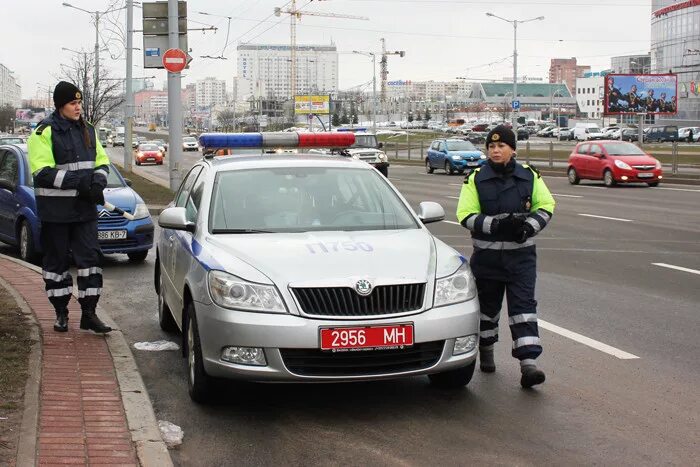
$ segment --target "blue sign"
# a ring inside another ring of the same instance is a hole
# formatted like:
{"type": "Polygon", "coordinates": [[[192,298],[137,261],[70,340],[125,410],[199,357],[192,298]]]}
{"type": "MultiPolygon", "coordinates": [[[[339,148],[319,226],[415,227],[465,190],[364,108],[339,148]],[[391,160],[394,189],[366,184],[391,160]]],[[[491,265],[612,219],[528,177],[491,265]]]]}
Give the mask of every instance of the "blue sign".
{"type": "Polygon", "coordinates": [[[518,100],[513,100],[512,103],[512,109],[515,110],[519,110],[520,108],[520,101],[518,100]]]}
{"type": "Polygon", "coordinates": [[[145,55],[148,56],[160,56],[160,48],[146,48],[145,51],[145,55]]]}

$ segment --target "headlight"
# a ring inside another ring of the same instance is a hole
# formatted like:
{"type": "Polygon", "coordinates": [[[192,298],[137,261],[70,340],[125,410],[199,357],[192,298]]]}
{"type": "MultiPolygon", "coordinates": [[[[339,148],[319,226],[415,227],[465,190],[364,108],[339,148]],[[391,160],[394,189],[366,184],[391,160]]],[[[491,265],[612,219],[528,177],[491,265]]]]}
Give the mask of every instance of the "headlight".
{"type": "Polygon", "coordinates": [[[454,160],[457,161],[461,160],[461,156],[456,155],[452,155],[454,156],[450,156],[452,157],[450,158],[454,160]]]}
{"type": "Polygon", "coordinates": [[[286,313],[286,308],[275,286],[252,283],[222,271],[211,270],[208,275],[208,284],[210,293],[214,302],[218,305],[225,308],[250,311],[277,313],[286,313]]]}
{"type": "Polygon", "coordinates": [[[631,167],[626,163],[620,160],[616,159],[614,162],[615,166],[621,169],[630,170],[631,170],[631,167]]]}
{"type": "Polygon", "coordinates": [[[480,159],[484,160],[485,159],[488,157],[486,155],[482,153],[480,156],[480,159]]]}
{"type": "Polygon", "coordinates": [[[133,215],[135,219],[141,219],[146,218],[150,216],[150,213],[146,204],[141,203],[137,203],[135,209],[134,213],[133,215]]]}
{"type": "Polygon", "coordinates": [[[434,307],[438,307],[470,300],[476,296],[476,287],[474,278],[465,261],[454,274],[437,280],[434,297],[434,307]]]}
{"type": "Polygon", "coordinates": [[[387,155],[384,153],[379,153],[378,156],[379,161],[384,162],[386,162],[388,159],[387,155]]]}
{"type": "Polygon", "coordinates": [[[656,169],[662,169],[662,165],[659,160],[655,160],[655,165],[656,169]]]}

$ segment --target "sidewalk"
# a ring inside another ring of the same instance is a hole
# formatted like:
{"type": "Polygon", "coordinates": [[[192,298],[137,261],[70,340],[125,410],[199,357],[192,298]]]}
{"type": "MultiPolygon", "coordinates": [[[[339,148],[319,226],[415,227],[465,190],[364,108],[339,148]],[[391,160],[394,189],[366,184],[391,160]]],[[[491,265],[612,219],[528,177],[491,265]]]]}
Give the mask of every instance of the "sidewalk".
{"type": "MultiPolygon", "coordinates": [[[[124,338],[118,328],[105,336],[79,330],[80,308],[75,298],[69,305],[69,332],[59,333],[53,330],[55,314],[44,292],[44,285],[39,268],[0,254],[0,276],[26,303],[36,317],[41,338],[41,367],[38,388],[30,389],[25,396],[25,413],[37,413],[34,417],[24,417],[17,465],[112,465],[129,466],[172,465],[168,452],[160,437],[151,404],[124,338]],[[38,392],[38,398],[32,400],[32,392],[38,392]],[[115,366],[115,356],[120,358],[115,366]]],[[[103,320],[115,327],[104,310],[97,309],[103,320]]]]}

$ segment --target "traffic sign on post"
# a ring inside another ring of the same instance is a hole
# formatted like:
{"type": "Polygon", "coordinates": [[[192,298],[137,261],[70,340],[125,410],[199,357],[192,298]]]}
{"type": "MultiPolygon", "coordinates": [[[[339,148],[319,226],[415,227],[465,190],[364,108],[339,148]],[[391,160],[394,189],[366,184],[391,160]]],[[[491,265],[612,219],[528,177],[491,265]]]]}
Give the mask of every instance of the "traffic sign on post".
{"type": "Polygon", "coordinates": [[[187,53],[179,49],[169,49],[163,54],[163,58],[162,60],[164,68],[168,71],[174,73],[179,73],[184,69],[188,62],[188,57],[187,53]]]}
{"type": "Polygon", "coordinates": [[[519,110],[520,108],[520,101],[518,100],[513,100],[512,103],[512,109],[515,110],[519,110]]]}

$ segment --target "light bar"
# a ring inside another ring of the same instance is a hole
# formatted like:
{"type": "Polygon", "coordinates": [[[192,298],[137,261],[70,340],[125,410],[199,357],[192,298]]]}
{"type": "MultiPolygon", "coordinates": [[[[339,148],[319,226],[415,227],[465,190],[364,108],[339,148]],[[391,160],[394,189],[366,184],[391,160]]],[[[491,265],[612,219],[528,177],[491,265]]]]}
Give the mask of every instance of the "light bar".
{"type": "Polygon", "coordinates": [[[306,133],[284,132],[272,132],[268,133],[206,133],[199,136],[199,145],[205,148],[339,148],[352,146],[355,142],[355,135],[351,133],[306,133]]]}

